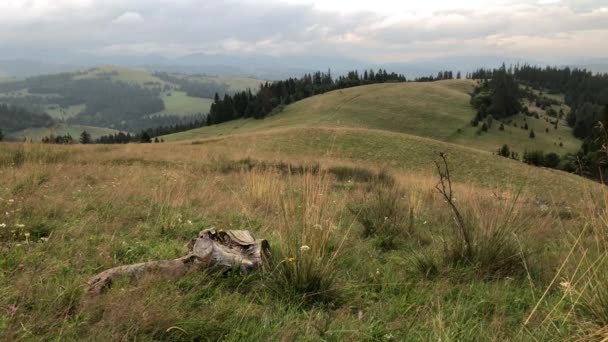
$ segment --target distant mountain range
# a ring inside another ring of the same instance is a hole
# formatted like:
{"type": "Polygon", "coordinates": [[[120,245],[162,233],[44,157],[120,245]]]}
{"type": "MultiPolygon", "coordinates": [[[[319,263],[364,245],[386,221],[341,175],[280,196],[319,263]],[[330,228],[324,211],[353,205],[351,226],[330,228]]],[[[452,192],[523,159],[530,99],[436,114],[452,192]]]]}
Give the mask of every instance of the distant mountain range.
{"type": "MultiPolygon", "coordinates": [[[[0,51],[0,78],[14,77],[19,78],[70,71],[102,65],[111,65],[145,69],[151,71],[161,71],[222,76],[244,76],[262,79],[282,79],[314,71],[331,69],[334,74],[340,74],[350,70],[376,69],[381,68],[404,74],[409,78],[431,75],[443,70],[461,71],[463,73],[482,67],[489,68],[500,66],[503,62],[507,64],[527,63],[538,65],[548,65],[541,61],[493,56],[457,56],[411,61],[413,62],[376,64],[348,58],[335,57],[301,56],[280,57],[261,55],[227,55],[195,54],[174,58],[168,58],[156,55],[134,57],[128,56],[101,56],[81,54],[58,55],[52,52],[31,52],[28,56],[4,54],[0,51]]],[[[576,67],[583,67],[595,72],[608,72],[608,58],[594,59],[562,64],[576,67]]]]}

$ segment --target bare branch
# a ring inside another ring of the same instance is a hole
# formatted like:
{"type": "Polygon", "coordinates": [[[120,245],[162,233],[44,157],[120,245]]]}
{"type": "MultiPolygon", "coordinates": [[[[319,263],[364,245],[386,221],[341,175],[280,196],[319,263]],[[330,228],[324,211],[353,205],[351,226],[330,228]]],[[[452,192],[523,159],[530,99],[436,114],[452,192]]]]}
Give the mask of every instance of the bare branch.
{"type": "Polygon", "coordinates": [[[439,177],[439,181],[435,187],[437,191],[441,194],[450,207],[455,219],[458,233],[461,237],[466,247],[466,256],[469,257],[472,255],[472,246],[470,232],[460,212],[455,203],[453,195],[452,181],[446,155],[445,153],[439,153],[441,161],[435,161],[435,163],[439,177]]]}

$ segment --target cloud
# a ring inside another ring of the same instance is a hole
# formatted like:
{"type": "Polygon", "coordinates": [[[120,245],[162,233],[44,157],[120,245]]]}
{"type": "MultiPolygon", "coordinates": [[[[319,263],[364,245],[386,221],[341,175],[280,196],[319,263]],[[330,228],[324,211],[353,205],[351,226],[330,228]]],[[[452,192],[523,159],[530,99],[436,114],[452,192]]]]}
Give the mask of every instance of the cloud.
{"type": "Polygon", "coordinates": [[[126,12],[121,15],[112,21],[113,24],[120,25],[130,25],[139,24],[144,22],[144,18],[139,13],[135,12],[126,12]]]}
{"type": "Polygon", "coordinates": [[[494,1],[484,7],[484,2],[470,2],[477,4],[454,9],[453,2],[447,10],[438,5],[432,10],[402,10],[391,13],[369,10],[346,12],[319,9],[315,4],[299,1],[286,3],[275,0],[218,0],[213,2],[193,0],[15,0],[0,2],[0,46],[23,47],[35,46],[73,50],[90,53],[139,55],[156,54],[171,56],[202,52],[213,53],[246,54],[345,56],[357,59],[380,62],[397,62],[422,57],[471,54],[482,55],[492,54],[535,59],[564,60],[575,58],[608,56],[608,45],[602,43],[608,34],[608,3],[604,0],[567,0],[544,2],[533,0],[494,1]]]}

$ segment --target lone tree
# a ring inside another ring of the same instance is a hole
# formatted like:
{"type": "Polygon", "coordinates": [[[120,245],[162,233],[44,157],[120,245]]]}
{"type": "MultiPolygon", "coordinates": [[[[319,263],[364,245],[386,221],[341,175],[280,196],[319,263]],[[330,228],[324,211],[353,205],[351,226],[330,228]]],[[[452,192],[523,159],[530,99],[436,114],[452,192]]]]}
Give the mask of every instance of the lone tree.
{"type": "Polygon", "coordinates": [[[503,157],[509,158],[509,157],[511,154],[511,152],[508,146],[508,145],[504,144],[498,151],[498,154],[503,157]]]}
{"type": "Polygon", "coordinates": [[[153,141],[147,132],[143,132],[141,136],[140,142],[143,143],[150,143],[153,141]]]}
{"type": "Polygon", "coordinates": [[[0,128],[0,142],[3,141],[4,137],[2,130],[0,128]]]}
{"type": "Polygon", "coordinates": [[[532,139],[536,138],[535,137],[535,133],[533,129],[530,131],[529,137],[532,139]]]}
{"type": "Polygon", "coordinates": [[[79,141],[82,144],[88,144],[92,143],[92,139],[90,134],[89,134],[86,130],[82,132],[80,136],[79,141]]]}

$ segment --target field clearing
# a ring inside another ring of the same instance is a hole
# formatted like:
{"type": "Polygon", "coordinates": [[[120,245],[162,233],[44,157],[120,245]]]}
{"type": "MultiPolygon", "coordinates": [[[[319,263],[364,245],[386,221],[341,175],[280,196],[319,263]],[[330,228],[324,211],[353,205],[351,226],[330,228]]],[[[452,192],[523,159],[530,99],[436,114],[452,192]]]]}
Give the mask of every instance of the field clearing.
{"type": "Polygon", "coordinates": [[[223,84],[227,85],[229,90],[235,92],[240,91],[244,91],[250,89],[255,93],[262,83],[266,82],[265,81],[252,78],[240,77],[226,77],[208,76],[186,75],[181,75],[177,74],[175,76],[192,81],[201,82],[205,83],[212,82],[219,84],[223,84]]]}
{"type": "Polygon", "coordinates": [[[75,79],[98,78],[108,76],[115,81],[120,81],[132,84],[149,87],[156,86],[174,86],[172,83],[166,82],[144,70],[133,69],[111,66],[104,66],[88,70],[85,74],[76,76],[75,79]]]}
{"type": "Polygon", "coordinates": [[[189,143],[54,146],[34,144],[0,144],[0,211],[8,213],[1,219],[0,240],[0,304],[8,309],[0,315],[0,337],[4,340],[188,340],[209,338],[225,340],[292,340],[300,338],[315,340],[572,340],[586,337],[602,327],[583,303],[594,295],[584,284],[598,280],[585,270],[601,253],[608,230],[601,218],[588,215],[601,209],[602,188],[594,182],[523,165],[463,147],[400,134],[356,129],[314,135],[313,129],[300,131],[312,155],[302,154],[304,146],[285,146],[295,132],[257,134],[189,143]],[[222,274],[196,272],[170,282],[154,274],[132,282],[121,280],[99,297],[88,296],[86,281],[100,271],[114,266],[183,256],[186,245],[201,229],[247,229],[271,242],[274,266],[247,276],[234,272],[222,274]],[[425,151],[425,140],[449,151],[448,159],[457,180],[454,187],[458,205],[467,221],[475,227],[480,251],[520,252],[526,263],[494,263],[491,252],[479,265],[451,265],[445,251],[455,241],[454,220],[443,200],[434,189],[438,176],[424,168],[413,167],[436,159],[425,151]],[[480,177],[482,166],[492,173],[505,168],[525,179],[553,178],[554,186],[545,189],[527,186],[517,202],[517,191],[489,176],[487,184],[471,183],[466,179],[480,177]],[[400,137],[388,145],[409,143],[412,162],[390,163],[396,154],[381,149],[375,158],[361,151],[371,152],[391,136],[400,137]],[[563,197],[540,203],[535,199],[569,190],[567,182],[577,182],[579,196],[564,204],[563,197]],[[384,222],[378,233],[368,237],[362,216],[384,222]],[[500,228],[507,221],[509,234],[499,240],[487,233],[500,228]],[[319,158],[319,146],[335,147],[319,158]],[[299,271],[297,279],[284,272],[299,271]],[[351,151],[356,157],[339,157],[351,151]]]}
{"type": "Polygon", "coordinates": [[[564,125],[559,126],[558,132],[545,133],[546,123],[532,118],[528,119],[535,130],[536,139],[528,139],[529,131],[506,127],[505,131],[498,131],[499,122],[495,119],[495,125],[487,133],[477,134],[479,128],[471,127],[470,121],[476,114],[469,103],[470,99],[469,92],[473,90],[474,82],[466,79],[425,83],[379,84],[335,91],[303,100],[287,106],[283,112],[263,120],[243,119],[168,136],[164,139],[173,141],[240,133],[255,132],[277,128],[314,127],[343,127],[377,129],[420,136],[447,142],[451,142],[487,151],[495,151],[505,143],[521,154],[526,150],[538,150],[561,153],[577,151],[581,143],[572,136],[570,128],[564,125]],[[560,137],[565,147],[559,147],[560,137]]]}
{"type": "Polygon", "coordinates": [[[52,135],[56,136],[63,135],[71,135],[77,142],[81,133],[85,130],[90,133],[92,138],[95,139],[105,135],[118,133],[118,131],[113,129],[78,125],[59,124],[49,128],[44,127],[30,128],[8,134],[7,137],[12,140],[21,140],[26,139],[29,141],[40,142],[45,137],[52,135]]]}
{"type": "Polygon", "coordinates": [[[186,92],[176,91],[171,91],[167,92],[164,92],[161,97],[165,104],[165,110],[161,112],[153,114],[152,115],[174,114],[177,115],[185,116],[202,113],[204,114],[208,113],[213,101],[212,99],[207,99],[187,96],[186,92]]]}
{"type": "Polygon", "coordinates": [[[79,105],[74,105],[66,107],[59,107],[59,105],[49,105],[45,106],[45,112],[51,116],[52,118],[64,120],[70,118],[74,117],[86,110],[86,104],[81,104],[79,105]]]}

